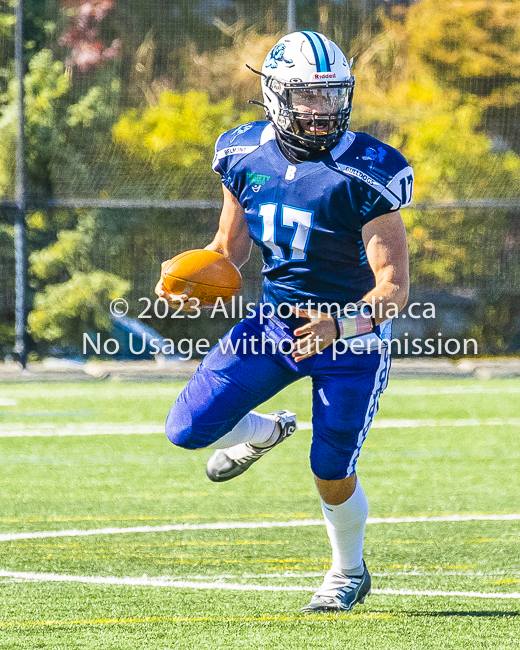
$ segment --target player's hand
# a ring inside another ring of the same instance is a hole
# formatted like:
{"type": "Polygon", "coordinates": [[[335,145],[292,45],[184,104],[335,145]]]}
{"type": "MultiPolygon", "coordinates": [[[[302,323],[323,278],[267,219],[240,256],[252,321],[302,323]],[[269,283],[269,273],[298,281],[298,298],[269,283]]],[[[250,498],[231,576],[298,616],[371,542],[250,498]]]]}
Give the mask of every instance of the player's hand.
{"type": "Polygon", "coordinates": [[[293,313],[301,317],[307,318],[309,322],[293,331],[298,338],[296,348],[292,354],[293,359],[297,362],[314,355],[321,351],[333,343],[337,335],[337,331],[334,318],[317,310],[306,310],[293,307],[293,313]]]}
{"type": "MultiPolygon", "coordinates": [[[[157,296],[167,301],[168,305],[174,309],[182,308],[182,311],[197,311],[197,301],[195,298],[190,304],[190,299],[188,295],[184,293],[182,294],[171,294],[166,289],[163,282],[163,277],[161,273],[161,277],[156,286],[154,291],[157,296]]],[[[168,262],[169,261],[163,262],[162,267],[168,262]]]]}
{"type": "Polygon", "coordinates": [[[179,306],[179,303],[186,302],[189,298],[187,294],[172,294],[168,293],[164,286],[162,276],[155,288],[154,292],[158,297],[166,300],[170,306],[179,306]]]}

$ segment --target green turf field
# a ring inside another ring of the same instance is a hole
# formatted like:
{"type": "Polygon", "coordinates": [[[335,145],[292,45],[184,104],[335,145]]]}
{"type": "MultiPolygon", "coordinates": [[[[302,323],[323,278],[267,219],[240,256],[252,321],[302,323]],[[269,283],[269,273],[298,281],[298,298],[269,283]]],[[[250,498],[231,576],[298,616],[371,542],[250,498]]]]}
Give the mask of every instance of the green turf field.
{"type": "MultiPolygon", "coordinates": [[[[382,398],[380,411],[363,449],[357,469],[372,507],[366,537],[366,560],[373,577],[373,595],[350,613],[331,615],[299,615],[299,608],[307,602],[330,563],[330,551],[308,463],[310,428],[303,429],[236,480],[217,485],[207,481],[204,470],[209,451],[190,452],[174,448],[160,431],[169,407],[183,385],[101,382],[70,384],[0,384],[0,648],[99,649],[295,649],[507,649],[520,647],[520,520],[506,516],[520,513],[520,380],[394,380],[382,398]],[[480,515],[484,518],[453,522],[453,515],[480,515]]],[[[294,409],[305,427],[311,421],[310,382],[302,381],[280,394],[260,410],[294,409]]]]}

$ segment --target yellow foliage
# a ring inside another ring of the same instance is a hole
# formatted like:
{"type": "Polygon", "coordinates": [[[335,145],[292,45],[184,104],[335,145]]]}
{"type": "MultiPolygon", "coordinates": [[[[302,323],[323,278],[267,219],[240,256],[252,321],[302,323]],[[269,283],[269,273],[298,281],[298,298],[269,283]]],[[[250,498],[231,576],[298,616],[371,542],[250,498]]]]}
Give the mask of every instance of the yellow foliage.
{"type": "MultiPolygon", "coordinates": [[[[449,3],[424,0],[407,9],[400,24],[381,13],[382,33],[373,38],[362,35],[355,47],[359,53],[355,66],[356,86],[353,126],[367,128],[376,121],[381,133],[387,132],[386,139],[400,150],[414,167],[416,176],[415,201],[451,201],[461,198],[493,197],[502,198],[513,196],[520,183],[520,159],[512,150],[505,155],[492,153],[492,141],[478,130],[482,120],[483,106],[479,98],[442,83],[437,69],[428,58],[427,53],[436,47],[427,48],[424,43],[429,39],[441,48],[445,42],[444,24],[456,25],[461,34],[467,29],[466,20],[474,20],[468,6],[479,12],[488,3],[465,0],[455,3],[449,3]]],[[[488,22],[505,13],[493,9],[488,22]]],[[[516,1],[517,8],[520,19],[520,1],[516,1]]]]}
{"type": "MultiPolygon", "coordinates": [[[[492,140],[480,129],[486,106],[512,106],[520,97],[520,84],[504,82],[504,75],[520,77],[520,0],[508,2],[487,2],[483,0],[423,0],[406,9],[401,6],[395,20],[380,12],[381,33],[373,36],[367,32],[361,34],[354,47],[356,86],[352,128],[371,130],[376,124],[379,136],[400,150],[414,168],[416,180],[414,202],[434,203],[481,198],[517,198],[520,185],[520,157],[513,151],[494,153],[492,140]],[[490,90],[487,98],[464,91],[475,86],[464,83],[464,75],[485,78],[490,90]],[[493,88],[494,75],[502,75],[502,88],[493,88]]],[[[480,219],[495,220],[495,228],[504,228],[501,214],[467,212],[463,210],[423,211],[410,209],[402,212],[408,231],[414,281],[429,281],[435,278],[444,282],[457,282],[466,274],[486,275],[496,272],[484,264],[477,247],[465,246],[480,219]]]]}
{"type": "Polygon", "coordinates": [[[39,230],[45,230],[48,224],[45,213],[41,212],[42,211],[38,211],[28,215],[26,219],[27,226],[32,229],[39,230]]]}
{"type": "Polygon", "coordinates": [[[281,35],[269,34],[265,35],[259,34],[252,30],[245,30],[235,29],[234,40],[232,47],[223,47],[214,52],[209,52],[205,54],[198,54],[194,45],[188,51],[189,64],[187,68],[187,87],[205,91],[209,91],[213,100],[219,100],[229,97],[231,93],[237,102],[245,102],[249,99],[259,99],[261,95],[259,77],[247,68],[246,64],[257,70],[260,70],[265,57],[274,44],[281,35]]]}
{"type": "Polygon", "coordinates": [[[442,74],[447,81],[454,81],[459,77],[488,77],[508,75],[520,77],[520,2],[516,0],[431,0],[423,0],[409,8],[405,28],[410,47],[424,61],[442,68],[442,74]]]}
{"type": "Polygon", "coordinates": [[[127,111],[113,128],[113,138],[134,156],[149,160],[158,165],[189,167],[201,162],[209,167],[215,141],[219,134],[242,122],[253,119],[252,112],[239,114],[233,109],[233,102],[230,98],[211,105],[207,93],[192,90],[184,94],[175,94],[169,91],[163,91],[160,96],[158,106],[149,106],[141,110],[135,109],[127,111]]]}

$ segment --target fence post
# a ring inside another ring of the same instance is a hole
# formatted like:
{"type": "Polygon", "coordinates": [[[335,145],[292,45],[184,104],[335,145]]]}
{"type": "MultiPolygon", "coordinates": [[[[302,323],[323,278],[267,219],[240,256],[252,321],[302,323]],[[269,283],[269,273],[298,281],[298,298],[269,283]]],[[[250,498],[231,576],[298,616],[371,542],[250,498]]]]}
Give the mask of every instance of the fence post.
{"type": "Polygon", "coordinates": [[[296,31],[296,0],[287,0],[287,32],[292,33],[296,31]]]}
{"type": "Polygon", "coordinates": [[[15,263],[15,343],[14,352],[24,369],[27,362],[26,337],[26,295],[27,275],[25,234],[26,226],[26,212],[27,202],[25,180],[24,147],[24,77],[23,54],[23,0],[18,0],[15,11],[15,72],[18,89],[18,113],[16,159],[15,198],[17,207],[14,231],[15,263]]]}

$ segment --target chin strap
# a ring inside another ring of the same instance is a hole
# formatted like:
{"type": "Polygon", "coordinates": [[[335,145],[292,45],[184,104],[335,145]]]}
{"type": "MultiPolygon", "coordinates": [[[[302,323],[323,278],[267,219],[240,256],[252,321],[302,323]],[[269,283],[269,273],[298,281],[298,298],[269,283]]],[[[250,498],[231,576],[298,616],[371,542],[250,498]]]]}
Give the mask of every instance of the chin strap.
{"type": "Polygon", "coordinates": [[[278,143],[285,156],[292,162],[298,163],[316,159],[322,157],[330,150],[325,148],[321,149],[307,149],[300,145],[296,144],[284,136],[284,134],[275,127],[276,137],[278,143]]]}
{"type": "MultiPolygon", "coordinates": [[[[264,104],[255,100],[248,100],[249,104],[261,106],[264,110],[266,115],[266,119],[271,122],[275,130],[277,142],[285,156],[292,162],[298,163],[316,159],[324,155],[334,147],[335,143],[328,147],[307,149],[297,141],[296,137],[290,138],[282,131],[279,129],[272,119],[268,107],[264,104]]],[[[258,72],[247,66],[249,68],[258,74],[263,74],[258,72]]]]}
{"type": "Polygon", "coordinates": [[[245,64],[246,67],[255,74],[256,74],[263,77],[267,79],[269,77],[262,72],[255,69],[254,68],[247,64],[245,64]]]}
{"type": "Polygon", "coordinates": [[[262,107],[263,107],[267,114],[268,109],[266,105],[258,101],[254,100],[248,100],[248,104],[258,105],[262,107]]]}

